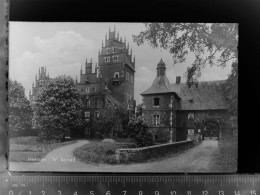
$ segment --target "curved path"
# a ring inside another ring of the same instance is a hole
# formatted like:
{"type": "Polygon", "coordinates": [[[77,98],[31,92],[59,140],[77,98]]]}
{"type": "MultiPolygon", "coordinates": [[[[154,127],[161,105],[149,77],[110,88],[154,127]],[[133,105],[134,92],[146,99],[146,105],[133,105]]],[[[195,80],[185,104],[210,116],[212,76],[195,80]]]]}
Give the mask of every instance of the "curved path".
{"type": "Polygon", "coordinates": [[[54,150],[47,155],[42,161],[37,163],[17,162],[10,162],[9,165],[11,171],[51,171],[60,172],[64,171],[69,172],[215,172],[214,167],[216,166],[215,157],[219,152],[217,140],[205,140],[200,144],[183,152],[179,154],[175,154],[162,160],[153,162],[145,163],[139,163],[127,165],[113,165],[98,164],[87,164],[77,161],[73,156],[73,150],[76,148],[88,143],[88,141],[81,140],[76,143],[59,148],[54,150]]]}

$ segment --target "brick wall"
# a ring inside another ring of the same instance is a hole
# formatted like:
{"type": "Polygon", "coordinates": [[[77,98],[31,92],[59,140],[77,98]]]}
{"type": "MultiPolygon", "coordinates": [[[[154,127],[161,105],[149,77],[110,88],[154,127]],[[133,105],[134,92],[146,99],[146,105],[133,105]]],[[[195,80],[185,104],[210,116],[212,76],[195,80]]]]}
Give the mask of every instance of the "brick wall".
{"type": "Polygon", "coordinates": [[[180,142],[177,142],[168,144],[164,144],[152,146],[137,148],[124,149],[120,149],[116,150],[116,156],[119,164],[120,163],[139,162],[141,162],[148,159],[162,157],[168,154],[172,153],[176,153],[182,150],[184,150],[193,146],[194,145],[192,141],[184,141],[180,142]]]}

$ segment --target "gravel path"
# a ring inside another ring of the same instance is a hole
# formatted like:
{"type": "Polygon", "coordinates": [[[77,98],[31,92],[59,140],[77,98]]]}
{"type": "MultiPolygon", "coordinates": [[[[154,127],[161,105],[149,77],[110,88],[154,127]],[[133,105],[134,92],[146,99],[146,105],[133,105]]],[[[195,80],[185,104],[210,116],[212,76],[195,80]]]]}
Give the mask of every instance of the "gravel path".
{"type": "Polygon", "coordinates": [[[214,158],[219,152],[217,140],[204,140],[201,144],[189,149],[182,153],[173,155],[173,156],[158,161],[147,163],[141,163],[126,165],[114,165],[114,166],[102,164],[97,165],[95,164],[86,164],[79,162],[73,157],[72,153],[74,149],[88,143],[88,141],[83,141],[81,140],[76,143],[59,148],[54,150],[47,155],[42,161],[37,163],[15,162],[9,162],[10,170],[15,171],[49,171],[62,172],[60,171],[73,172],[216,172],[216,170],[213,170],[216,164],[214,158]]]}

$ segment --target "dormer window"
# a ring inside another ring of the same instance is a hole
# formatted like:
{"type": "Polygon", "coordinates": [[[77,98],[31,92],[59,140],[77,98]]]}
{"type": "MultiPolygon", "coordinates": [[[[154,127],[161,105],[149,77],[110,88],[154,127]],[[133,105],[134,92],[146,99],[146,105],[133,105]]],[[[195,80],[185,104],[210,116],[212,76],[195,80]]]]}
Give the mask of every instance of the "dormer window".
{"type": "Polygon", "coordinates": [[[154,102],[154,106],[159,106],[160,102],[160,98],[156,97],[157,98],[153,98],[154,102]]]}

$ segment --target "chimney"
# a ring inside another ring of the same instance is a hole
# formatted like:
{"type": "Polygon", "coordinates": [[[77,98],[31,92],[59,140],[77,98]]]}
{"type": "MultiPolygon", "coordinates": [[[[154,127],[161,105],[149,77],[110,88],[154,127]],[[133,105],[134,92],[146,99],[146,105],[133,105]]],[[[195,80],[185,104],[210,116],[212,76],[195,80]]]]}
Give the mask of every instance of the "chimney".
{"type": "Polygon", "coordinates": [[[176,76],[176,84],[180,84],[181,80],[181,76],[176,76]]]}

